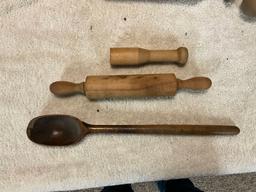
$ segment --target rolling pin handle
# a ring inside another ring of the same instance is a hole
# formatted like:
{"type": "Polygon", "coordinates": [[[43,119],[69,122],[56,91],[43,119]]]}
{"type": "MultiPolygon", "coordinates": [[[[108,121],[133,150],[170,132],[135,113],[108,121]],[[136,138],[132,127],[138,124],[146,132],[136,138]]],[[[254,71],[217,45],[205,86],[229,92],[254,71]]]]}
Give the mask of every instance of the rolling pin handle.
{"type": "Polygon", "coordinates": [[[177,79],[177,88],[184,89],[200,90],[204,90],[210,88],[212,84],[212,83],[210,79],[206,77],[193,77],[195,78],[187,79],[188,80],[183,80],[177,79]]]}
{"type": "Polygon", "coordinates": [[[84,94],[85,96],[84,86],[84,82],[80,83],[75,83],[64,81],[59,81],[52,83],[50,86],[50,91],[55,95],[59,97],[64,97],[79,94],[84,94]]]}

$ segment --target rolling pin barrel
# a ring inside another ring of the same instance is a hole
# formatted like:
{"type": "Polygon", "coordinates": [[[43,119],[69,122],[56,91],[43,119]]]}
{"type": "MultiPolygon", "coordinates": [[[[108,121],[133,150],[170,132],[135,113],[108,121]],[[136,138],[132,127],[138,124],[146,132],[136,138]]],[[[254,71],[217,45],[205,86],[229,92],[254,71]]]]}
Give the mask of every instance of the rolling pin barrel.
{"type": "Polygon", "coordinates": [[[100,99],[116,97],[135,97],[156,96],[171,96],[175,95],[177,87],[177,83],[176,78],[174,74],[164,74],[158,75],[160,74],[153,75],[130,75],[108,76],[88,76],[86,79],[85,88],[86,96],[90,99],[100,99]]]}

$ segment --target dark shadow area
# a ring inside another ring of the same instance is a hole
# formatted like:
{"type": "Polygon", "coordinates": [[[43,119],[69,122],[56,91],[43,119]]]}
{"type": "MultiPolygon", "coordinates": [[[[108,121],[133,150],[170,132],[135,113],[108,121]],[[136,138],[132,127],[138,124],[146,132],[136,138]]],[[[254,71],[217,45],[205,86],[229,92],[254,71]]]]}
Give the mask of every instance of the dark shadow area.
{"type": "Polygon", "coordinates": [[[235,1],[236,0],[223,0],[225,5],[227,6],[225,7],[230,7],[235,1]]]}
{"type": "Polygon", "coordinates": [[[139,68],[144,67],[148,65],[152,65],[156,66],[163,65],[167,65],[176,66],[181,68],[185,66],[186,64],[185,65],[181,65],[176,63],[165,62],[161,62],[153,63],[154,62],[147,64],[130,65],[111,65],[112,70],[113,69],[126,68],[139,68]]]}
{"type": "MultiPolygon", "coordinates": [[[[184,92],[184,93],[188,93],[192,95],[202,94],[206,94],[208,91],[208,89],[203,90],[199,90],[187,89],[178,89],[176,93],[177,94],[184,92]]],[[[210,87],[209,89],[211,89],[210,87]]]]}
{"type": "MultiPolygon", "coordinates": [[[[239,6],[240,12],[240,18],[246,22],[252,23],[256,21],[256,16],[250,16],[249,14],[250,13],[251,14],[253,14],[254,13],[253,8],[252,10],[251,8],[247,16],[246,11],[248,8],[246,9],[246,7],[244,6],[243,8],[243,3],[239,6]],[[245,10],[242,10],[244,9],[245,9],[245,10]]],[[[223,0],[226,6],[226,7],[230,7],[234,2],[235,4],[235,0],[223,0]]]]}
{"type": "Polygon", "coordinates": [[[126,184],[124,185],[109,186],[105,187],[104,188],[101,192],[134,192],[130,184],[126,184]]]}
{"type": "Polygon", "coordinates": [[[184,179],[175,179],[163,181],[160,181],[157,183],[159,188],[160,192],[203,192],[200,189],[196,188],[192,182],[187,178],[182,178],[184,179]]]}
{"type": "Polygon", "coordinates": [[[243,13],[241,9],[240,11],[240,18],[241,18],[246,22],[252,23],[256,22],[256,17],[248,16],[243,13]]]}

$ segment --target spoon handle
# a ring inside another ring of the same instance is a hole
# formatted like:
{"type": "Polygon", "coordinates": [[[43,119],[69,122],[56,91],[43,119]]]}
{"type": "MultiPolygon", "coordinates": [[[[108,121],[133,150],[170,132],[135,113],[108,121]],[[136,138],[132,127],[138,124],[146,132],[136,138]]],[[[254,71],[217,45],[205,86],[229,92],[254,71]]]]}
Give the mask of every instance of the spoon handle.
{"type": "Polygon", "coordinates": [[[240,132],[239,128],[235,126],[213,125],[88,125],[89,129],[91,133],[115,133],[136,134],[158,134],[183,135],[236,135],[240,132]]]}

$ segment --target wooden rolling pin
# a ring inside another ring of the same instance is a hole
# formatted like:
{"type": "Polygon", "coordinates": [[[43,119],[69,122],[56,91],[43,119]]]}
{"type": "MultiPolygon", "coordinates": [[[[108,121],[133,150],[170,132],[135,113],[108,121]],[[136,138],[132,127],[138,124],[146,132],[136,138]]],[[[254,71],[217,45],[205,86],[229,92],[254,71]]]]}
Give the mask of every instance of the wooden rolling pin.
{"type": "Polygon", "coordinates": [[[140,48],[111,48],[110,51],[110,64],[113,66],[133,66],[142,65],[150,63],[175,63],[180,66],[181,66],[185,65],[188,59],[188,52],[187,48],[183,47],[181,47],[176,50],[148,50],[140,48]]]}
{"type": "Polygon", "coordinates": [[[211,79],[204,77],[196,77],[186,80],[175,79],[177,77],[173,74],[146,74],[142,75],[131,75],[99,76],[87,76],[85,82],[79,83],[77,84],[69,82],[63,81],[59,81],[55,82],[50,85],[50,91],[57,96],[68,96],[76,94],[85,94],[88,98],[93,100],[117,97],[135,97],[158,96],[172,96],[176,94],[177,89],[186,89],[201,90],[208,89],[211,85],[211,79]]]}

